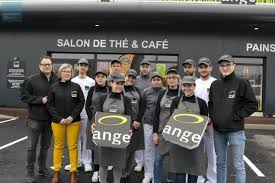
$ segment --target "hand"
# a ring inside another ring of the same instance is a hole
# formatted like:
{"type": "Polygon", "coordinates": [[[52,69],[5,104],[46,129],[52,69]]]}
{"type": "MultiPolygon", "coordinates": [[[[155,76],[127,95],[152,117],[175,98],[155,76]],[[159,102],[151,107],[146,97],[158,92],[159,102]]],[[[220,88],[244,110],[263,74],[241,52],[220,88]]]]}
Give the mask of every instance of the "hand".
{"type": "Polygon", "coordinates": [[[140,127],[140,122],[135,121],[133,122],[133,126],[136,130],[137,129],[140,127]]]}
{"type": "Polygon", "coordinates": [[[129,135],[132,136],[133,132],[133,130],[131,128],[129,131],[129,135]]]}
{"type": "Polygon", "coordinates": [[[212,119],[210,118],[209,117],[207,126],[211,126],[213,123],[212,119]]]}
{"type": "Polygon", "coordinates": [[[91,127],[92,135],[96,129],[96,124],[94,123],[92,123],[91,127]]]}
{"type": "Polygon", "coordinates": [[[60,122],[61,125],[67,125],[67,120],[63,118],[60,122]]]}
{"type": "Polygon", "coordinates": [[[68,125],[72,123],[73,122],[73,118],[70,116],[66,118],[67,122],[68,125]]]}
{"type": "Polygon", "coordinates": [[[159,144],[160,139],[158,133],[153,133],[152,139],[154,144],[156,145],[159,144]]]}
{"type": "Polygon", "coordinates": [[[48,96],[46,96],[42,98],[42,103],[45,104],[46,104],[48,100],[48,96]]]}

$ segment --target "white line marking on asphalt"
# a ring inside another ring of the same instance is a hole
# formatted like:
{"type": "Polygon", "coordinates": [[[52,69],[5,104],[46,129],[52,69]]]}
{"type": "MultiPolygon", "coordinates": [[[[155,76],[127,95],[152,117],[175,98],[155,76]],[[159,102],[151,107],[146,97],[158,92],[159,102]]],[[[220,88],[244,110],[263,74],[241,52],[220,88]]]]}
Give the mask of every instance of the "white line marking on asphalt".
{"type": "Polygon", "coordinates": [[[24,137],[9,143],[0,147],[0,150],[2,150],[8,147],[20,142],[25,140],[29,137],[26,136],[24,137]]]}
{"type": "Polygon", "coordinates": [[[244,155],[244,160],[248,165],[248,167],[249,165],[251,169],[256,173],[258,177],[265,177],[265,176],[252,162],[245,156],[244,155]]]}
{"type": "Polygon", "coordinates": [[[9,119],[2,121],[0,121],[0,124],[10,122],[8,121],[13,121],[19,118],[17,117],[9,119]]]}

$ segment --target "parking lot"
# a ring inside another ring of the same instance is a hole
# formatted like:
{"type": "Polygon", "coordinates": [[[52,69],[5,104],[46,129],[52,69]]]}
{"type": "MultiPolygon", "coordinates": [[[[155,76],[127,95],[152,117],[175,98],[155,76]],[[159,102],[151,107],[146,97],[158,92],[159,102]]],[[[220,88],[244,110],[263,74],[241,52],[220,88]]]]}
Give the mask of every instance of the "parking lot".
{"type": "MultiPolygon", "coordinates": [[[[25,149],[27,136],[26,135],[26,122],[22,119],[0,119],[0,183],[23,183],[25,176],[25,170],[24,166],[26,157],[26,153],[25,149]]],[[[275,182],[274,176],[275,172],[274,166],[275,162],[275,130],[272,130],[272,126],[266,130],[260,129],[247,129],[246,132],[247,141],[246,145],[245,158],[247,174],[247,183],[270,183],[275,182]]],[[[140,173],[131,172],[130,177],[123,181],[128,183],[137,183],[142,181],[143,176],[142,172],[140,173]]],[[[79,183],[86,183],[91,182],[91,173],[85,173],[81,167],[79,173],[79,183]]],[[[69,182],[69,172],[62,171],[62,182],[66,183],[69,182]]],[[[234,173],[230,167],[228,173],[228,182],[234,182],[234,173]]],[[[37,183],[46,183],[50,182],[50,179],[39,177],[37,177],[37,183]]],[[[63,165],[65,165],[69,162],[67,148],[65,151],[63,165]]],[[[50,148],[48,166],[52,166],[52,148],[50,148]]],[[[109,177],[109,182],[111,183],[111,171],[109,177]]],[[[164,169],[165,172],[167,170],[167,166],[164,169]]]]}

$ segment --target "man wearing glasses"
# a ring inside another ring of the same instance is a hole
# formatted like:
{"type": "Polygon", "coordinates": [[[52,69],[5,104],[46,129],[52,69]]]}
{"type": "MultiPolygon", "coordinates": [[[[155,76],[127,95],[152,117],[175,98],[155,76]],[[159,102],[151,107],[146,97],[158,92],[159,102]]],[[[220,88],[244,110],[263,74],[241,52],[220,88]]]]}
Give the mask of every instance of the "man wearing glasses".
{"type": "Polygon", "coordinates": [[[36,182],[34,175],[34,165],[36,161],[36,148],[40,136],[40,147],[38,159],[38,175],[46,177],[51,177],[51,175],[47,168],[46,163],[48,150],[50,146],[52,134],[50,116],[46,108],[46,106],[48,99],[48,92],[51,84],[57,81],[57,77],[52,71],[52,58],[48,56],[41,56],[39,66],[40,73],[35,74],[28,77],[26,79],[22,85],[21,89],[21,93],[20,97],[22,101],[28,104],[28,112],[29,112],[27,120],[28,137],[27,144],[27,151],[26,174],[26,178],[25,182],[30,183],[36,182]]]}
{"type": "Polygon", "coordinates": [[[209,102],[208,104],[209,108],[209,116],[213,123],[214,133],[214,142],[217,159],[217,183],[226,183],[227,173],[227,153],[228,145],[231,145],[231,150],[233,162],[233,167],[236,175],[235,178],[235,183],[245,183],[246,175],[243,156],[244,156],[245,143],[244,118],[250,116],[257,108],[257,102],[251,86],[248,81],[238,77],[234,72],[236,66],[233,57],[230,55],[224,55],[218,59],[219,69],[221,75],[221,79],[214,81],[210,87],[209,102]]]}

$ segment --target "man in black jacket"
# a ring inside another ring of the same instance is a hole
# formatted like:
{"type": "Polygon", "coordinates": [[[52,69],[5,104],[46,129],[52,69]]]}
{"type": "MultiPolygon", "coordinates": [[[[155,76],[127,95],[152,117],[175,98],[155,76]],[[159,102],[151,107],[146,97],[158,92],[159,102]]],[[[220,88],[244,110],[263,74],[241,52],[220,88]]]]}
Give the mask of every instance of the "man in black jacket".
{"type": "Polygon", "coordinates": [[[209,102],[209,116],[213,123],[214,131],[214,139],[215,149],[217,156],[217,183],[226,183],[227,173],[227,151],[228,143],[231,147],[232,151],[233,165],[235,172],[235,183],[245,183],[246,175],[244,162],[243,158],[244,154],[245,143],[244,122],[244,118],[250,116],[257,108],[257,102],[251,86],[248,81],[236,76],[234,72],[236,66],[231,55],[224,55],[218,60],[219,68],[221,75],[221,79],[214,81],[210,87],[209,102]]]}
{"type": "Polygon", "coordinates": [[[50,173],[46,167],[47,153],[50,146],[52,134],[50,116],[47,110],[46,105],[48,98],[48,92],[51,84],[57,81],[57,77],[52,72],[53,65],[51,57],[47,56],[41,56],[39,65],[40,73],[32,75],[26,78],[23,84],[21,89],[21,93],[20,97],[22,101],[28,104],[28,110],[29,112],[27,120],[28,133],[27,150],[27,158],[26,167],[27,171],[26,180],[27,183],[31,183],[35,182],[34,173],[34,165],[36,161],[36,148],[40,136],[40,147],[38,159],[38,173],[40,176],[51,177],[50,173]]]}

